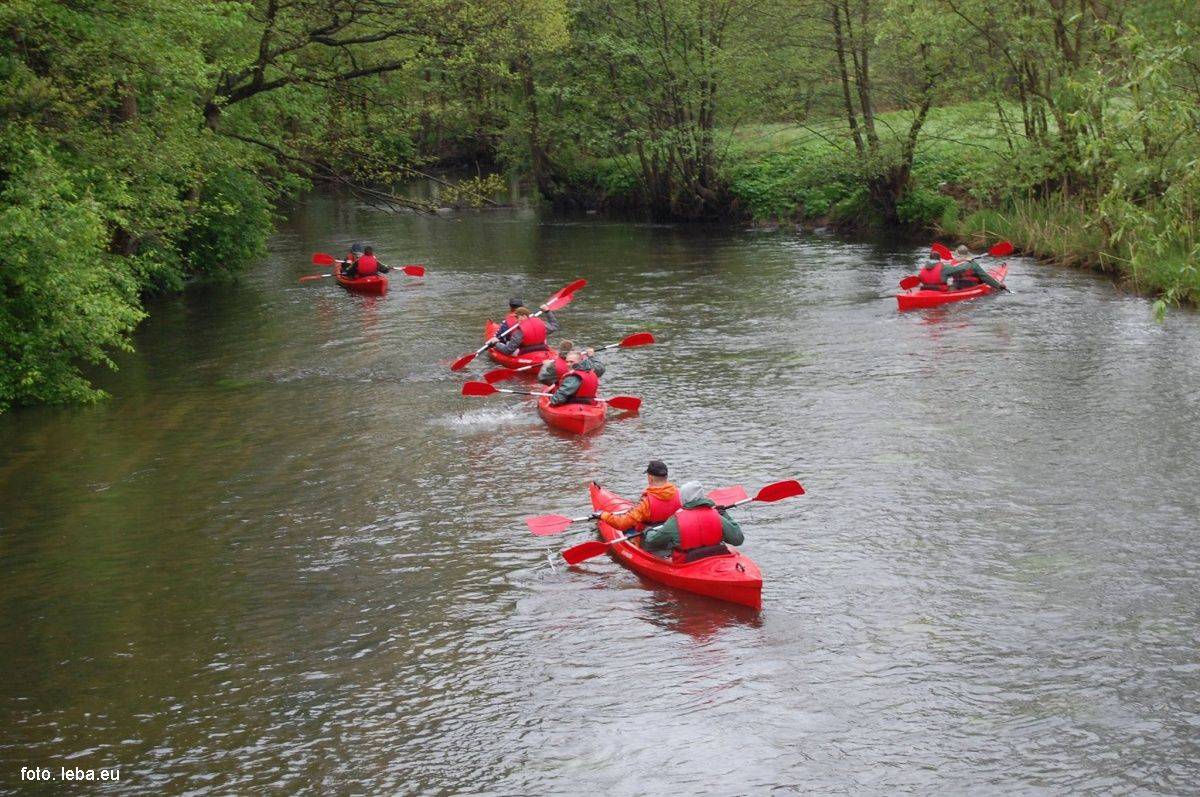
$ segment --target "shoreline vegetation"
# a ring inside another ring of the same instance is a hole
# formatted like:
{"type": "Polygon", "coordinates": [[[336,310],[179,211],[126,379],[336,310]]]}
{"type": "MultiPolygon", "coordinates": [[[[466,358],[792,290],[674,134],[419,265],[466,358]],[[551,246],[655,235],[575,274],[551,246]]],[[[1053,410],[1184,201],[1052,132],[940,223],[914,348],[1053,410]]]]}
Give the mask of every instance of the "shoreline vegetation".
{"type": "MultiPolygon", "coordinates": [[[[486,3],[326,0],[295,4],[268,0],[199,4],[181,0],[16,0],[0,7],[0,413],[14,406],[87,402],[103,396],[80,371],[86,363],[114,367],[110,353],[131,347],[131,332],[145,315],[144,298],[198,281],[228,279],[262,257],[280,206],[318,182],[379,206],[437,213],[435,205],[403,196],[397,186],[447,163],[491,164],[526,179],[540,197],[555,206],[635,211],[661,221],[748,219],[861,229],[923,230],[977,244],[1004,238],[1044,260],[1100,268],[1153,297],[1159,318],[1172,304],[1200,304],[1200,5],[1191,0],[495,0],[486,3]]],[[[458,207],[486,205],[499,177],[442,187],[458,207]]]]}

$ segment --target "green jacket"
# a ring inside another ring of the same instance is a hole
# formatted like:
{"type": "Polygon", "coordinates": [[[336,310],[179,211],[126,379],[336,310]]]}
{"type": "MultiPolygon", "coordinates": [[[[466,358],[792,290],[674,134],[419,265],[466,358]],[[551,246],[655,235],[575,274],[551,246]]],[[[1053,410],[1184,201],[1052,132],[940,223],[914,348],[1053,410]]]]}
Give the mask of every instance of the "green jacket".
{"type": "MultiPolygon", "coordinates": [[[[643,548],[649,550],[670,550],[678,546],[680,539],[677,519],[673,516],[661,525],[648,529],[643,539],[643,548]]],[[[744,543],[744,535],[739,524],[731,518],[722,510],[719,510],[722,520],[723,541],[728,544],[736,546],[744,543]]],[[[714,502],[707,498],[702,498],[684,505],[684,510],[703,506],[714,507],[714,502]]]]}

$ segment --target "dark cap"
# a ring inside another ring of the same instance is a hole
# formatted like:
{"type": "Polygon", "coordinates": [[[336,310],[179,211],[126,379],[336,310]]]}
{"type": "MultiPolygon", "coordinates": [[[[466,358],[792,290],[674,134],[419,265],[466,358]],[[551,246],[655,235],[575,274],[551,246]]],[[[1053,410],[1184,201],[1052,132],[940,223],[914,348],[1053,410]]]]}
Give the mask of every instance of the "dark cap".
{"type": "Polygon", "coordinates": [[[355,242],[351,248],[351,253],[364,253],[364,245],[359,242],[355,242]]]}
{"type": "Polygon", "coordinates": [[[651,460],[649,463],[645,473],[656,477],[665,478],[668,474],[668,468],[664,462],[657,460],[651,460]]]}
{"type": "Polygon", "coordinates": [[[524,303],[522,299],[517,297],[514,297],[509,299],[509,307],[513,309],[524,306],[524,303]]]}

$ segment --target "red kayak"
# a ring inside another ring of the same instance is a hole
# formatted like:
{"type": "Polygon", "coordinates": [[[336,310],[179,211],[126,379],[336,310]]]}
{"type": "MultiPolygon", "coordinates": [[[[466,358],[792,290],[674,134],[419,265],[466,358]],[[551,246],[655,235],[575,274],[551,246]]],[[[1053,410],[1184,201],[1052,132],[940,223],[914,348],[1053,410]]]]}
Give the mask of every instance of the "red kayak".
{"type": "Polygon", "coordinates": [[[339,266],[335,264],[333,273],[338,283],[348,290],[353,292],[374,295],[383,295],[387,292],[388,280],[383,274],[378,274],[354,278],[343,277],[339,266]]]}
{"type": "MultiPolygon", "coordinates": [[[[539,351],[517,356],[500,353],[494,347],[487,350],[489,357],[499,365],[512,369],[518,369],[530,365],[539,365],[547,359],[553,359],[556,353],[552,350],[539,351]]],[[[493,321],[488,321],[485,326],[485,332],[484,337],[485,341],[493,337],[499,329],[499,324],[493,321]]],[[[537,369],[529,369],[526,373],[533,376],[537,375],[537,369]]]]}
{"type": "MultiPolygon", "coordinates": [[[[914,309],[927,308],[958,301],[969,300],[990,294],[994,289],[985,284],[982,284],[959,290],[933,290],[917,287],[896,295],[899,311],[914,309]]],[[[992,277],[999,281],[1003,282],[1007,272],[1007,265],[1003,264],[989,272],[992,277]]]]}
{"type": "MultiPolygon", "coordinates": [[[[614,559],[645,578],[686,591],[754,608],[761,609],[762,576],[758,567],[751,559],[731,549],[731,553],[705,558],[685,564],[675,564],[627,542],[620,542],[608,547],[614,559]]],[[[620,512],[630,507],[632,503],[594,484],[589,487],[593,509],[620,512]]],[[[605,541],[617,540],[625,534],[600,521],[598,525],[601,538],[605,541]]]]}
{"type": "Polygon", "coordinates": [[[570,433],[584,435],[599,429],[606,423],[607,403],[598,399],[592,404],[576,404],[570,403],[557,406],[550,406],[548,397],[540,397],[538,401],[538,412],[547,425],[570,433]]]}

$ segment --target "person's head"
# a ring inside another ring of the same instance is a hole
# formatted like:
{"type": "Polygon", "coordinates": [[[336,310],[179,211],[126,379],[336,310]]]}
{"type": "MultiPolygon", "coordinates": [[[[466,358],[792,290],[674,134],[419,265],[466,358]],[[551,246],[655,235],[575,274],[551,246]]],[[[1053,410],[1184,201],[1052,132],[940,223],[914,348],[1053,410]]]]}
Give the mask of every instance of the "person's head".
{"type": "Polygon", "coordinates": [[[526,307],[522,306],[514,309],[513,312],[514,317],[520,320],[531,316],[531,311],[526,307]]]}
{"type": "Polygon", "coordinates": [[[964,245],[960,245],[953,252],[955,259],[964,259],[972,257],[973,255],[969,248],[964,245]]]}
{"type": "Polygon", "coordinates": [[[648,464],[645,472],[647,476],[650,485],[660,485],[667,482],[668,472],[668,468],[664,462],[657,460],[651,460],[648,464]]]}
{"type": "Polygon", "coordinates": [[[941,262],[941,258],[935,253],[931,253],[926,262],[927,267],[931,268],[937,265],[941,262]]]}
{"type": "Polygon", "coordinates": [[[368,246],[363,250],[363,254],[369,256],[373,256],[374,254],[373,247],[368,246]]]}
{"type": "Polygon", "coordinates": [[[575,368],[582,361],[582,354],[577,350],[571,349],[564,357],[565,361],[570,368],[575,368]]]}
{"type": "Polygon", "coordinates": [[[565,358],[567,354],[573,350],[573,341],[565,339],[559,342],[557,349],[559,356],[564,357],[565,358]]]}
{"type": "Polygon", "coordinates": [[[510,310],[516,310],[516,309],[524,306],[524,303],[522,299],[518,297],[513,297],[509,299],[509,306],[510,310]]]}
{"type": "Polygon", "coordinates": [[[364,253],[364,248],[363,244],[359,242],[355,242],[351,248],[351,253],[355,255],[360,255],[364,253]]]}
{"type": "Polygon", "coordinates": [[[680,489],[680,500],[685,505],[696,501],[705,498],[705,492],[701,483],[697,481],[689,481],[682,485],[680,489]]]}

